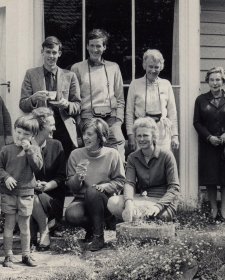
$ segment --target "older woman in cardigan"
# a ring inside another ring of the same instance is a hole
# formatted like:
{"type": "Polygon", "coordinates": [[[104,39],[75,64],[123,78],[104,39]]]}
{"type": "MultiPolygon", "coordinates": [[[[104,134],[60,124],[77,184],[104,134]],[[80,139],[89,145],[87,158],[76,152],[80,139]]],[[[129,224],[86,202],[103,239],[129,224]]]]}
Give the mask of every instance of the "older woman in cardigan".
{"type": "Polygon", "coordinates": [[[146,72],[145,76],[141,78],[132,81],[129,88],[126,107],[126,125],[129,149],[133,152],[136,148],[136,143],[133,131],[133,126],[135,119],[147,116],[154,118],[157,123],[159,133],[158,146],[169,149],[173,148],[178,150],[179,144],[178,135],[177,114],[175,100],[172,86],[168,80],[160,78],[159,75],[164,67],[164,59],[161,53],[157,50],[153,49],[148,49],[143,56],[143,67],[146,72]]]}

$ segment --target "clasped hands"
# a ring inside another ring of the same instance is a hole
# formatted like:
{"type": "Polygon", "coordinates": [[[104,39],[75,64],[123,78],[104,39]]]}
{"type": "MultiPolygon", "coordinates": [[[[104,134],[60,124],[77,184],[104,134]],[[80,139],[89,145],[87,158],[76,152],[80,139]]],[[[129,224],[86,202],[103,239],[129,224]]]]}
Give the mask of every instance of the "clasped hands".
{"type": "MultiPolygon", "coordinates": [[[[31,97],[33,103],[36,104],[38,101],[47,102],[48,98],[49,100],[49,96],[48,91],[45,91],[45,90],[43,91],[38,91],[34,93],[31,97]]],[[[63,98],[59,99],[61,100],[57,100],[57,103],[52,104],[53,106],[64,109],[67,109],[69,105],[69,101],[67,99],[63,98]]]]}
{"type": "Polygon", "coordinates": [[[225,143],[225,133],[224,133],[220,136],[210,136],[209,141],[212,145],[217,146],[225,143]]]}
{"type": "MultiPolygon", "coordinates": [[[[136,218],[140,216],[140,214],[137,207],[135,207],[133,201],[131,200],[127,200],[125,203],[125,208],[122,213],[122,217],[125,222],[131,222],[136,218]]],[[[160,210],[157,206],[153,205],[147,208],[147,212],[145,212],[145,216],[151,217],[155,217],[159,214],[160,210]]]]}
{"type": "Polygon", "coordinates": [[[37,190],[42,192],[47,191],[49,187],[49,183],[45,181],[43,181],[37,180],[37,184],[35,188],[37,190]]]}

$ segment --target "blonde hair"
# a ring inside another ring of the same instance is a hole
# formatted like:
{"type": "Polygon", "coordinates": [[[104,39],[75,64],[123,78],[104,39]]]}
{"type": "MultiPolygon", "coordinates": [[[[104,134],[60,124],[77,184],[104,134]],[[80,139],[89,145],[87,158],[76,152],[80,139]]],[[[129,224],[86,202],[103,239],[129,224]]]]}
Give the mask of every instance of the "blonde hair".
{"type": "Polygon", "coordinates": [[[164,69],[164,60],[163,56],[159,50],[155,49],[148,49],[143,55],[143,67],[145,71],[146,69],[146,62],[148,58],[150,58],[155,62],[159,62],[161,66],[160,69],[160,71],[164,69]]]}
{"type": "Polygon", "coordinates": [[[224,83],[225,79],[225,76],[223,67],[219,66],[220,67],[214,67],[207,71],[206,75],[205,80],[208,84],[209,80],[209,76],[214,73],[218,73],[221,74],[221,77],[224,83]]]}
{"type": "Polygon", "coordinates": [[[151,130],[153,142],[155,144],[157,144],[159,135],[158,128],[156,123],[154,119],[149,117],[144,117],[136,119],[134,123],[133,130],[133,131],[136,138],[136,133],[137,129],[141,127],[148,128],[150,130],[151,130]]]}

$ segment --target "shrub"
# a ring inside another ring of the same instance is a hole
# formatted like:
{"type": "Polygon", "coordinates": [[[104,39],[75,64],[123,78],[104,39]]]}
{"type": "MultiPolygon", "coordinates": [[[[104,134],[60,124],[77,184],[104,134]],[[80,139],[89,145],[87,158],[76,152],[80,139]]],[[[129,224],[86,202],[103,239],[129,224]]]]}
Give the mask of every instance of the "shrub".
{"type": "Polygon", "coordinates": [[[211,244],[203,240],[197,243],[188,237],[183,240],[178,240],[166,245],[162,242],[155,246],[146,244],[140,248],[140,244],[133,242],[133,244],[119,247],[112,261],[102,273],[103,279],[117,280],[121,279],[134,280],[146,279],[153,280],[181,280],[186,271],[196,266],[198,266],[197,276],[202,280],[211,279],[211,280],[216,279],[216,275],[223,262],[222,252],[224,248],[216,248],[211,244]]]}

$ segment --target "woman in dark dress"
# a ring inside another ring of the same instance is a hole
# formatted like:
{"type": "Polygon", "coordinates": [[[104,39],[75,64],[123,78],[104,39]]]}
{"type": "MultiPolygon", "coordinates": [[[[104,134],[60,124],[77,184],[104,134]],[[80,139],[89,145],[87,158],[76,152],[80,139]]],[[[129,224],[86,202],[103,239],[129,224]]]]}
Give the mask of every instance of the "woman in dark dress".
{"type": "Polygon", "coordinates": [[[213,218],[216,218],[218,214],[217,197],[217,186],[221,186],[221,214],[224,219],[225,217],[225,184],[223,174],[225,171],[223,157],[225,138],[225,93],[222,87],[225,79],[223,67],[214,67],[207,72],[205,79],[209,86],[210,91],[197,97],[195,104],[194,119],[194,125],[199,137],[199,185],[207,187],[208,198],[211,206],[211,214],[213,218]]]}
{"type": "MultiPolygon", "coordinates": [[[[55,121],[52,110],[48,108],[40,107],[33,110],[32,114],[39,120],[40,130],[35,140],[42,150],[43,161],[44,163],[41,171],[35,175],[38,183],[34,199],[34,203],[32,217],[38,226],[38,230],[40,233],[40,241],[37,248],[40,251],[44,251],[49,249],[50,242],[49,231],[49,221],[55,220],[58,221],[62,218],[65,195],[65,186],[64,184],[66,176],[66,162],[63,148],[61,142],[55,139],[52,139],[53,132],[55,129],[55,121]]],[[[32,232],[33,243],[36,243],[36,236],[35,232],[32,232]]]]}

